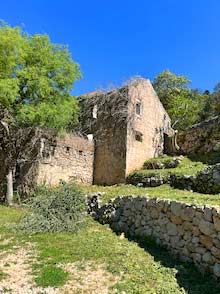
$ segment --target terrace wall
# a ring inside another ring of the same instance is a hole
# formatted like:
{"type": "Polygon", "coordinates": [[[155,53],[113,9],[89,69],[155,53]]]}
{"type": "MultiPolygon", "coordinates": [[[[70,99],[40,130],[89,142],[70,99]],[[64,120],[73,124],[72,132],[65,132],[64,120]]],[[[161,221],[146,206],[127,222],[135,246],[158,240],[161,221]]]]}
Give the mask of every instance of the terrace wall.
{"type": "Polygon", "coordinates": [[[220,149],[220,117],[215,117],[215,118],[208,120],[205,121],[198,124],[194,125],[186,131],[179,134],[178,137],[178,144],[180,147],[182,152],[186,154],[195,153],[204,153],[214,151],[219,151],[220,149]]]}
{"type": "Polygon", "coordinates": [[[102,223],[109,223],[113,230],[126,233],[132,236],[139,237],[151,236],[155,238],[157,243],[167,246],[174,255],[178,256],[185,261],[191,261],[195,263],[201,271],[209,271],[217,277],[220,277],[220,206],[214,207],[188,204],[162,199],[154,199],[146,197],[137,197],[127,196],[125,197],[119,197],[113,200],[108,204],[101,207],[94,205],[94,201],[90,197],[90,203],[89,210],[94,217],[102,223]]]}

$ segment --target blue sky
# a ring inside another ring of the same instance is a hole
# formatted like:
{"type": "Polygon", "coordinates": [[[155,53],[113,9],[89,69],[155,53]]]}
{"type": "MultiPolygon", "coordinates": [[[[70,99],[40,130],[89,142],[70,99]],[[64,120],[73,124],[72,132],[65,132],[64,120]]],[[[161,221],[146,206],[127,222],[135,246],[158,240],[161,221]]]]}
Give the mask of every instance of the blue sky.
{"type": "Polygon", "coordinates": [[[160,72],[165,69],[169,69],[175,73],[187,75],[193,82],[191,86],[211,90],[220,79],[220,0],[138,0],[134,1],[114,0],[79,0],[75,1],[67,0],[8,0],[1,1],[0,18],[12,25],[22,25],[26,31],[32,34],[37,33],[45,33],[49,34],[53,42],[58,43],[68,44],[74,60],[80,64],[83,75],[83,79],[75,84],[73,93],[77,94],[89,92],[101,87],[107,87],[113,84],[117,86],[133,76],[138,75],[152,79],[160,72]]]}

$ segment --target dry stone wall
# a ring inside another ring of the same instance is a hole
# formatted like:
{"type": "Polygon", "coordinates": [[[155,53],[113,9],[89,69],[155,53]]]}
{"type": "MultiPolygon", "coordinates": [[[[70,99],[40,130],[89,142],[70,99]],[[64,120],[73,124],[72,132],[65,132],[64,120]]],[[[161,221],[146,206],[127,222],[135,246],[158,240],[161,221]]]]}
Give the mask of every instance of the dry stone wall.
{"type": "Polygon", "coordinates": [[[150,236],[156,239],[157,243],[168,247],[174,255],[178,256],[185,261],[191,261],[195,263],[201,271],[208,271],[212,273],[217,277],[220,277],[220,206],[213,207],[188,204],[162,199],[151,198],[138,196],[138,197],[129,196],[121,197],[111,200],[108,204],[102,205],[99,204],[98,195],[91,195],[88,201],[89,213],[96,219],[102,223],[109,223],[113,230],[120,232],[124,232],[134,237],[143,237],[150,236]]]}
{"type": "Polygon", "coordinates": [[[180,147],[182,152],[186,154],[195,153],[203,153],[215,151],[219,151],[220,149],[220,117],[215,117],[215,118],[208,120],[192,126],[191,128],[184,132],[183,132],[178,135],[178,144],[180,147]]]}
{"type": "Polygon", "coordinates": [[[208,166],[202,170],[196,173],[198,174],[194,175],[182,175],[174,174],[170,175],[169,180],[170,185],[175,188],[180,189],[192,190],[196,192],[207,194],[216,194],[220,193],[220,163],[216,163],[218,164],[208,166]]]}

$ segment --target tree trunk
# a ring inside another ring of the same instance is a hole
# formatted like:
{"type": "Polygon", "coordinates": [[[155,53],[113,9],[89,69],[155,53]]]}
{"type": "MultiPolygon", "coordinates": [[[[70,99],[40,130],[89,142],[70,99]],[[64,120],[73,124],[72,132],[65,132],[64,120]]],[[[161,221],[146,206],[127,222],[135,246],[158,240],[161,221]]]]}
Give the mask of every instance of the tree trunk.
{"type": "Polygon", "coordinates": [[[7,149],[8,150],[4,153],[9,155],[7,159],[10,159],[8,160],[7,161],[7,165],[9,166],[7,175],[6,176],[7,187],[6,198],[6,202],[10,205],[14,204],[13,203],[13,169],[10,167],[11,163],[11,153],[13,153],[11,147],[12,139],[10,134],[9,127],[8,123],[2,120],[0,120],[0,123],[3,128],[4,128],[6,135],[7,136],[3,136],[6,138],[5,149],[7,149]]]}
{"type": "Polygon", "coordinates": [[[7,183],[7,187],[6,200],[9,205],[12,205],[13,203],[13,170],[11,169],[10,168],[6,177],[7,183]]]}

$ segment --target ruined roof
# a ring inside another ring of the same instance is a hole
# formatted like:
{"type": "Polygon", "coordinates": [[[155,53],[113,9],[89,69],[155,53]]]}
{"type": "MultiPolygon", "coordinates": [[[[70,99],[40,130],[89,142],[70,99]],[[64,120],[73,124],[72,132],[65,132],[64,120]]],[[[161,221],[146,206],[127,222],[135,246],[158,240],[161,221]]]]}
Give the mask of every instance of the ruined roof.
{"type": "Polygon", "coordinates": [[[78,95],[80,96],[78,97],[85,97],[90,98],[92,97],[101,95],[106,94],[106,95],[114,93],[118,91],[120,91],[127,88],[128,87],[144,81],[150,81],[147,79],[145,79],[141,77],[135,77],[128,81],[123,84],[122,86],[113,88],[108,90],[97,90],[90,92],[78,95]]]}
{"type": "Polygon", "coordinates": [[[91,97],[101,94],[101,91],[99,90],[95,90],[97,91],[93,91],[88,93],[81,94],[78,96],[82,97],[81,96],[90,98],[91,97]]]}

